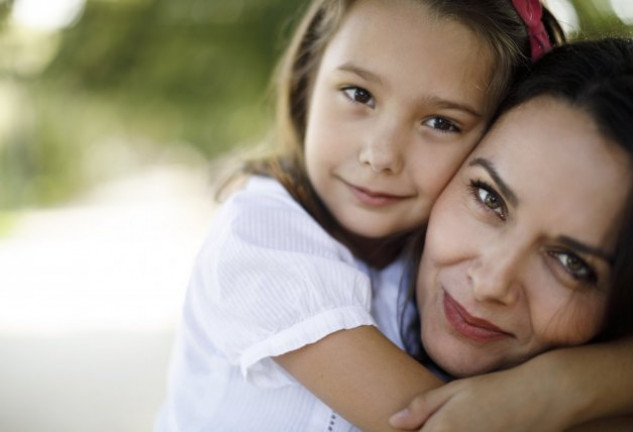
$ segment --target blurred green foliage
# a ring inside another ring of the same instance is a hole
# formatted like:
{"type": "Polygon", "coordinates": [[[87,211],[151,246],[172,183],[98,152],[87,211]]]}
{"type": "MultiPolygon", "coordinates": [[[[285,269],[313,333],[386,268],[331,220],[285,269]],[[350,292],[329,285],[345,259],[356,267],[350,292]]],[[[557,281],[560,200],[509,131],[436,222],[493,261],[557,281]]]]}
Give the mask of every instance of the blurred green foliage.
{"type": "Polygon", "coordinates": [[[570,0],[578,16],[579,22],[579,26],[582,30],[581,34],[575,35],[579,38],[590,38],[608,35],[619,35],[628,33],[629,29],[627,25],[615,14],[610,0],[570,0]]]}
{"type": "Polygon", "coordinates": [[[12,1],[10,0],[0,0],[0,31],[5,24],[8,18],[10,10],[11,10],[12,1]]]}
{"type": "MultiPolygon", "coordinates": [[[[7,136],[0,135],[0,208],[54,204],[104,177],[133,169],[140,164],[154,162],[173,147],[193,148],[202,159],[211,158],[237,144],[257,141],[269,124],[271,114],[266,101],[269,78],[286,39],[298,5],[282,0],[235,0],[228,2],[197,0],[98,1],[87,1],[80,21],[59,34],[58,49],[47,67],[37,74],[21,73],[17,67],[5,69],[0,77],[19,93],[21,115],[15,120],[21,124],[7,136]]],[[[0,9],[5,22],[9,4],[0,9]]]]}
{"type": "MultiPolygon", "coordinates": [[[[176,154],[194,154],[193,159],[208,160],[237,145],[254,142],[261,138],[270,124],[271,114],[266,100],[269,77],[297,18],[306,2],[279,0],[87,0],[79,20],[73,25],[34,44],[24,45],[9,36],[8,18],[13,0],[0,0],[0,79],[0,113],[8,119],[0,119],[0,210],[36,205],[50,205],[62,201],[98,181],[135,170],[144,164],[163,162],[176,154]],[[28,49],[37,49],[42,58],[50,51],[50,57],[41,68],[27,54],[28,49]],[[2,99],[10,108],[2,111],[2,99]]],[[[627,32],[627,28],[612,11],[609,0],[572,0],[584,36],[627,32]]]]}

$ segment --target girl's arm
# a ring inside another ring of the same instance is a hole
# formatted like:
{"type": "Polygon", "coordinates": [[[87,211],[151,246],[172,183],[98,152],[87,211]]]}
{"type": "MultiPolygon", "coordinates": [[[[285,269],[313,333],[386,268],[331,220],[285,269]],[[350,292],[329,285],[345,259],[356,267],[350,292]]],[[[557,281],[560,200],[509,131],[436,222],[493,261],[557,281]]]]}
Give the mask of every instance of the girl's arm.
{"type": "Polygon", "coordinates": [[[559,372],[565,376],[573,390],[579,397],[579,402],[569,414],[569,426],[577,425],[584,422],[600,418],[624,415],[633,415],[633,337],[628,337],[621,340],[608,343],[585,346],[551,353],[554,358],[554,365],[559,372]]]}
{"type": "Polygon", "coordinates": [[[621,417],[614,417],[602,419],[595,421],[593,421],[579,427],[574,427],[567,432],[628,432],[633,430],[633,416],[623,416],[621,417]]]}
{"type": "Polygon", "coordinates": [[[633,430],[633,337],[609,343],[557,350],[539,356],[513,369],[456,381],[441,388],[418,396],[409,405],[405,413],[394,417],[392,424],[404,429],[417,430],[424,424],[422,431],[447,430],[469,430],[558,431],[568,429],[580,432],[597,430],[602,431],[633,430]]]}
{"type": "Polygon", "coordinates": [[[343,417],[364,431],[394,431],[388,421],[391,415],[404,407],[417,395],[432,388],[439,387],[442,383],[439,379],[387,339],[377,328],[370,326],[363,326],[348,330],[339,331],[329,335],[317,342],[292,352],[276,357],[276,361],[309,390],[343,417]]]}
{"type": "MultiPolygon", "coordinates": [[[[557,350],[543,354],[515,368],[491,374],[456,381],[437,390],[425,393],[428,389],[440,387],[442,383],[432,374],[390,342],[374,327],[365,326],[332,334],[316,343],[278,357],[277,361],[307,388],[346,419],[366,431],[403,429],[416,430],[429,418],[424,430],[473,430],[475,424],[483,431],[531,430],[558,431],[598,419],[633,413],[633,338],[602,344],[557,350]],[[410,413],[390,424],[388,418],[408,404],[410,413]]],[[[608,423],[593,422],[583,426],[587,431],[589,427],[606,427],[608,423]]],[[[611,423],[612,430],[630,419],[626,419],[611,423]]]]}

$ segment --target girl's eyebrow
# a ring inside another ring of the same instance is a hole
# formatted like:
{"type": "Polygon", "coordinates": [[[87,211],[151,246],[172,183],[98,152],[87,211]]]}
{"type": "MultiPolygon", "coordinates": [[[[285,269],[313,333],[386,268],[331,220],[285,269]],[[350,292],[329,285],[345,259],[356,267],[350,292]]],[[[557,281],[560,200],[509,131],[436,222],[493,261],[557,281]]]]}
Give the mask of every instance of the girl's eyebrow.
{"type": "MultiPolygon", "coordinates": [[[[436,96],[424,98],[424,99],[428,104],[429,101],[443,108],[463,111],[477,118],[483,117],[483,115],[475,109],[468,105],[436,96]]],[[[374,82],[382,86],[386,85],[380,76],[373,72],[358,66],[350,62],[347,62],[337,68],[337,70],[347,72],[353,73],[359,76],[369,82],[374,82]]]]}
{"type": "Polygon", "coordinates": [[[371,81],[375,82],[379,84],[383,84],[381,77],[374,73],[368,70],[355,65],[350,62],[344,64],[337,68],[339,70],[353,73],[361,77],[366,80],[371,82],[371,81]]]}
{"type": "Polygon", "coordinates": [[[566,246],[576,250],[582,253],[596,256],[602,259],[608,263],[612,265],[614,261],[614,257],[610,254],[600,248],[588,245],[570,237],[562,235],[557,238],[558,241],[566,246]]]}
{"type": "Polygon", "coordinates": [[[472,160],[467,166],[480,166],[486,170],[489,174],[495,183],[498,188],[501,192],[506,198],[514,207],[518,207],[519,203],[519,200],[516,194],[512,190],[509,185],[503,181],[492,162],[486,159],[480,157],[472,160]]]}

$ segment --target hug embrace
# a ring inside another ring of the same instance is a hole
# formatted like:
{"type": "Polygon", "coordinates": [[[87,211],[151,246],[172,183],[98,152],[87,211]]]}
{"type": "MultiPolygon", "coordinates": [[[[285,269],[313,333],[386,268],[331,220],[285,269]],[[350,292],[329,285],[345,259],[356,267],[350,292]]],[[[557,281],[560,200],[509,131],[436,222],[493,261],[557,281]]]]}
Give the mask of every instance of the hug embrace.
{"type": "Polygon", "coordinates": [[[567,43],[554,17],[536,0],[312,0],[278,68],[277,150],[266,158],[248,160],[223,190],[228,197],[217,214],[194,266],[169,372],[168,394],[156,423],[156,431],[510,431],[617,430],[633,423],[633,372],[633,41],[617,39],[567,43]]]}

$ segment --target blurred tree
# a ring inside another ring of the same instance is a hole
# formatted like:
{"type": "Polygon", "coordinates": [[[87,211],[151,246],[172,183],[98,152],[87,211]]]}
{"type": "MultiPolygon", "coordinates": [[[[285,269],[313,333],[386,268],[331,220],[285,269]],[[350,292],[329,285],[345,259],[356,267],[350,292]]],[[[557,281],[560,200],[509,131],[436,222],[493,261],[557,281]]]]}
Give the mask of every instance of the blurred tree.
{"type": "Polygon", "coordinates": [[[188,141],[210,155],[241,141],[251,139],[261,130],[263,120],[261,105],[270,73],[280,46],[280,26],[297,6],[281,0],[217,2],[202,0],[154,0],[142,2],[118,3],[90,1],[87,5],[81,21],[63,34],[60,51],[42,78],[48,82],[64,88],[77,88],[100,94],[107,98],[114,98],[126,115],[146,126],[142,132],[159,141],[188,141]]]}
{"type": "Polygon", "coordinates": [[[0,0],[0,31],[4,27],[7,21],[11,8],[13,1],[14,0],[0,0]]]}
{"type": "MultiPolygon", "coordinates": [[[[18,68],[0,71],[18,96],[12,104],[13,115],[20,123],[9,132],[0,131],[0,208],[58,202],[93,182],[138,168],[139,164],[155,162],[165,152],[176,148],[193,149],[207,160],[234,146],[256,141],[263,136],[272,119],[266,101],[269,77],[294,23],[309,1],[263,0],[87,0],[82,15],[74,25],[50,37],[51,43],[58,42],[58,48],[48,66],[40,73],[26,73],[18,68]]],[[[578,13],[582,37],[627,32],[629,28],[615,15],[610,0],[569,0],[578,13]]],[[[0,31],[11,29],[6,23],[13,0],[0,0],[0,31]]],[[[34,52],[41,52],[41,44],[29,47],[34,52]]],[[[4,82],[0,74],[0,92],[4,82]]],[[[20,44],[14,51],[24,51],[20,44]]]]}
{"type": "Polygon", "coordinates": [[[0,182],[0,207],[55,202],[83,187],[94,178],[135,168],[129,157],[154,158],[161,154],[161,149],[192,146],[209,158],[238,144],[252,142],[261,137],[270,120],[265,101],[269,77],[287,34],[287,23],[296,13],[297,5],[283,0],[236,0],[229,2],[198,0],[144,0],[110,1],[88,0],[79,22],[61,33],[57,54],[40,76],[16,76],[29,95],[29,113],[34,117],[28,129],[7,143],[0,155],[0,166],[17,168],[2,170],[3,175],[13,175],[13,180],[0,182]],[[1,193],[11,183],[11,190],[1,193]]]}
{"type": "Polygon", "coordinates": [[[590,1],[584,0],[569,0],[576,11],[579,21],[580,32],[575,36],[582,39],[598,37],[608,35],[626,34],[629,30],[627,26],[617,15],[614,11],[610,0],[594,0],[590,1]]]}

